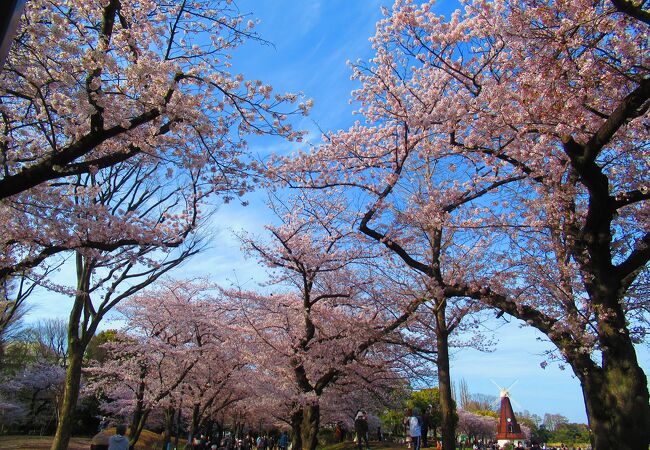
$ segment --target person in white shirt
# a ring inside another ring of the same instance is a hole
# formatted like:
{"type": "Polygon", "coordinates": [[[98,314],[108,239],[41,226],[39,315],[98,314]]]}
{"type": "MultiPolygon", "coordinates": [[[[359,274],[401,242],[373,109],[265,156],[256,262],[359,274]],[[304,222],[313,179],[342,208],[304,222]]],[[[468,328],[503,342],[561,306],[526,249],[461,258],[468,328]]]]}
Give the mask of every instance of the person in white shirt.
{"type": "Polygon", "coordinates": [[[418,408],[413,408],[409,420],[409,434],[410,434],[413,447],[412,446],[413,450],[420,450],[421,438],[421,420],[418,408]]]}

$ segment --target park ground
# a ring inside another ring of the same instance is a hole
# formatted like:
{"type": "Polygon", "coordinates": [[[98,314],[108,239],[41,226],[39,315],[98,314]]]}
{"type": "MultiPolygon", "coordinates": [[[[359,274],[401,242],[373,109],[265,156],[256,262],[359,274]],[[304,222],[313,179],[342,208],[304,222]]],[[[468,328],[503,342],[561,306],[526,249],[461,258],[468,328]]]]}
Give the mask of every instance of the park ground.
{"type": "MultiPolygon", "coordinates": [[[[21,435],[17,436],[0,436],[0,450],[49,450],[53,439],[53,436],[34,436],[21,435]]],[[[161,449],[160,436],[161,435],[144,430],[135,448],[137,450],[146,450],[153,449],[157,450],[161,449]]],[[[68,450],[89,450],[91,443],[91,437],[73,437],[70,441],[68,450]]]]}
{"type": "MultiPolygon", "coordinates": [[[[5,450],[45,450],[49,449],[53,438],[46,436],[0,436],[0,449],[5,450]]],[[[136,450],[158,450],[161,445],[159,442],[159,435],[145,431],[139,442],[136,446],[136,450]]],[[[91,438],[73,437],[68,448],[70,450],[90,450],[91,438]]],[[[371,450],[405,450],[406,446],[396,444],[392,446],[387,443],[371,443],[371,450]]],[[[352,442],[345,442],[340,444],[330,445],[322,448],[321,450],[356,450],[356,444],[352,442]]]]}
{"type": "MultiPolygon", "coordinates": [[[[46,436],[0,436],[0,449],[5,450],[45,450],[49,449],[53,438],[46,436]]],[[[148,431],[144,431],[141,438],[136,446],[136,450],[157,450],[161,448],[160,435],[148,431]]],[[[82,437],[73,437],[67,450],[90,450],[91,439],[82,437]]],[[[407,450],[403,444],[395,444],[387,442],[371,442],[371,450],[407,450]]],[[[357,450],[355,442],[344,442],[342,443],[320,447],[320,450],[357,450]]]]}

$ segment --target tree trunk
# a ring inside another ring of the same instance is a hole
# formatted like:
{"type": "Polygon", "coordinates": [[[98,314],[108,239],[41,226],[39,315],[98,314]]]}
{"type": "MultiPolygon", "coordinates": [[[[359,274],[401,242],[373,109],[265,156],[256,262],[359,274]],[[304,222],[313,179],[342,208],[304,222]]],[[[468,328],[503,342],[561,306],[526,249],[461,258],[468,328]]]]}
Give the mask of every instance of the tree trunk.
{"type": "Polygon", "coordinates": [[[221,446],[221,441],[223,440],[224,436],[224,427],[223,422],[220,420],[216,422],[217,428],[217,435],[216,437],[218,446],[221,446]]]}
{"type": "Polygon", "coordinates": [[[320,409],[318,404],[308,404],[303,409],[303,414],[300,432],[301,436],[302,450],[315,450],[318,443],[318,435],[320,420],[320,409]]]}
{"type": "Polygon", "coordinates": [[[214,421],[212,418],[208,418],[204,423],[205,423],[205,433],[206,437],[208,437],[212,438],[214,426],[214,421]]]}
{"type": "Polygon", "coordinates": [[[129,449],[133,450],[141,434],[144,429],[149,414],[151,410],[146,408],[139,416],[139,420],[136,422],[134,421],[129,432],[129,449]]]}
{"type": "Polygon", "coordinates": [[[591,434],[593,450],[615,449],[620,450],[647,450],[650,443],[650,410],[646,376],[639,365],[631,342],[627,348],[611,348],[603,354],[603,367],[580,372],[578,367],[572,366],[581,383],[591,434]]]}
{"type": "Polygon", "coordinates": [[[78,252],[76,258],[77,280],[77,294],[70,315],[67,332],[68,346],[66,377],[62,404],[55,434],[50,450],[67,450],[73,427],[72,422],[79,394],[83,360],[83,356],[90,340],[96,330],[98,323],[98,319],[82,325],[81,319],[86,303],[91,301],[89,294],[92,271],[92,264],[84,264],[84,257],[78,252]]]}
{"type": "Polygon", "coordinates": [[[192,409],[192,419],[190,423],[190,428],[187,432],[187,444],[190,445],[195,434],[198,434],[200,414],[199,408],[202,406],[197,403],[195,403],[192,409]]]}
{"type": "Polygon", "coordinates": [[[167,450],[167,445],[171,442],[171,438],[174,421],[175,411],[174,407],[170,406],[171,407],[166,408],[165,412],[164,421],[164,434],[163,439],[162,450],[167,450]]]}
{"type": "Polygon", "coordinates": [[[303,420],[303,408],[298,408],[292,412],[290,420],[291,420],[292,434],[292,450],[302,449],[302,435],[301,428],[303,420]]]}
{"type": "Polygon", "coordinates": [[[176,431],[174,443],[174,446],[177,450],[179,447],[179,439],[181,431],[182,408],[182,399],[178,410],[178,411],[176,423],[176,431]]]}
{"type": "Polygon", "coordinates": [[[62,404],[59,419],[53,441],[50,450],[67,450],[72,433],[73,423],[73,417],[76,407],[80,388],[80,384],[82,369],[83,355],[85,347],[78,342],[73,341],[69,341],[68,364],[66,372],[65,384],[62,404]]]}
{"type": "Polygon", "coordinates": [[[139,373],[140,380],[136,394],[136,406],[133,413],[129,434],[129,444],[130,448],[134,447],[144,427],[149,412],[145,410],[144,401],[144,396],[146,385],[146,378],[148,373],[147,368],[143,363],[140,367],[140,375],[139,373]]]}
{"type": "Polygon", "coordinates": [[[438,379],[442,422],[441,426],[442,440],[442,450],[455,450],[455,425],[456,425],[454,404],[452,396],[449,357],[449,345],[448,340],[449,334],[446,321],[446,300],[443,299],[436,302],[437,309],[436,314],[436,331],[438,379]]]}

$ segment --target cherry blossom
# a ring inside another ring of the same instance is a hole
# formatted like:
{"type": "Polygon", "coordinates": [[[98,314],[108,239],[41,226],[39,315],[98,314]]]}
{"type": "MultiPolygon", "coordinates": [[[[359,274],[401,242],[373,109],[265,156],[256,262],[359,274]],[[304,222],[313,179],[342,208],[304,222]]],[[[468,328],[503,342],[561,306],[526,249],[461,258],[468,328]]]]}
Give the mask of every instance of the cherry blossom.
{"type": "Polygon", "coordinates": [[[646,377],[638,363],[633,343],[647,326],[647,298],[640,297],[649,259],[647,110],[649,97],[647,11],[629,2],[468,1],[447,19],[434,14],[429,3],[397,0],[379,23],[372,41],[376,54],[370,61],[353,63],[353,76],[362,86],[352,94],[362,120],[347,130],[327,134],[323,145],[312,151],[277,159],[272,173],[289,185],[325,188],[342,185],[358,196],[359,230],[391,251],[426,281],[430,294],[441,305],[458,298],[501,310],[539,329],[554,345],[581,383],[595,448],[642,448],[650,441],[646,424],[650,415],[646,377]]]}

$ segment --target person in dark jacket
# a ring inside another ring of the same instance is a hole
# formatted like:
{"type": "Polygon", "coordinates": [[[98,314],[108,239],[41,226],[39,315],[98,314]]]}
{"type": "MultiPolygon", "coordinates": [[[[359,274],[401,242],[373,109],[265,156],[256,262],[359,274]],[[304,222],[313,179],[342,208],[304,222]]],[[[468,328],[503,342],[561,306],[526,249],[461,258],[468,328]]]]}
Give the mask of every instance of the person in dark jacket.
{"type": "Polygon", "coordinates": [[[359,410],[356,415],[354,425],[357,438],[357,444],[358,450],[364,450],[364,447],[362,446],[362,442],[365,442],[365,448],[369,450],[368,435],[368,426],[367,417],[365,411],[359,410]]]}
{"type": "Polygon", "coordinates": [[[278,448],[281,450],[286,450],[288,449],[289,439],[288,433],[285,431],[283,431],[279,438],[278,443],[278,448]]]}

